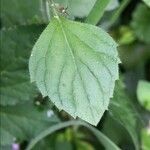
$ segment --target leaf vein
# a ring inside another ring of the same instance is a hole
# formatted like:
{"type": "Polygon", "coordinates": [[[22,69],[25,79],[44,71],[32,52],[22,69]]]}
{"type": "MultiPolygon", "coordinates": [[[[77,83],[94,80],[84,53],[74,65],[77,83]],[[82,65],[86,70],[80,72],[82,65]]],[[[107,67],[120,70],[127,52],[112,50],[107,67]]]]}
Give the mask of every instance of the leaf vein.
{"type": "Polygon", "coordinates": [[[91,112],[92,117],[95,119],[92,108],[91,107],[91,103],[87,92],[85,87],[84,82],[82,78],[81,74],[78,68],[78,66],[76,62],[76,60],[74,56],[74,52],[73,49],[70,44],[66,35],[66,33],[63,27],[61,22],[59,22],[60,26],[62,30],[62,32],[63,34],[69,49],[69,51],[73,59],[74,65],[75,65],[75,69],[76,69],[82,82],[82,85],[86,96],[89,103],[89,107],[91,112]]]}
{"type": "Polygon", "coordinates": [[[90,72],[96,80],[99,86],[100,91],[101,91],[103,102],[103,107],[105,103],[104,96],[104,91],[101,84],[99,80],[89,66],[80,59],[81,63],[87,67],[90,72]]]}

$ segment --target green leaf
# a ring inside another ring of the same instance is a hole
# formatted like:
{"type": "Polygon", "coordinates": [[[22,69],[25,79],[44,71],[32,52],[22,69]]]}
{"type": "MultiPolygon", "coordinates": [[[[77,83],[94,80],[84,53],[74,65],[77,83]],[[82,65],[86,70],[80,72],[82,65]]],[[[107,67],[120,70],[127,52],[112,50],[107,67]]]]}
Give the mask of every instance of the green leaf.
{"type": "Polygon", "coordinates": [[[137,113],[134,108],[133,108],[129,98],[126,94],[124,90],[125,90],[124,87],[123,83],[120,81],[119,81],[116,83],[114,95],[112,100],[111,101],[109,108],[109,112],[110,116],[111,116],[117,121],[127,130],[131,137],[134,143],[136,150],[139,150],[139,146],[138,133],[136,129],[137,125],[137,113]]]}
{"type": "Polygon", "coordinates": [[[77,150],[94,150],[94,147],[89,143],[84,141],[78,140],[77,143],[77,150]]]}
{"type": "Polygon", "coordinates": [[[147,129],[143,129],[141,133],[141,136],[142,140],[141,138],[142,142],[142,150],[149,150],[150,146],[150,139],[149,141],[150,137],[149,128],[147,129]]]}
{"type": "Polygon", "coordinates": [[[3,150],[12,150],[12,145],[7,145],[3,146],[0,146],[0,149],[3,150]]]}
{"type": "Polygon", "coordinates": [[[102,128],[102,130],[101,130],[103,133],[104,134],[117,145],[120,145],[123,150],[123,146],[124,147],[123,145],[126,145],[126,148],[127,146],[130,150],[129,146],[130,147],[131,145],[132,149],[136,149],[134,147],[134,142],[133,144],[132,139],[130,135],[124,127],[125,126],[123,126],[118,122],[116,118],[114,119],[109,113],[107,114],[106,114],[104,122],[102,128]]]}
{"type": "Polygon", "coordinates": [[[108,107],[110,97],[112,97],[115,83],[115,80],[118,79],[118,65],[119,61],[118,54],[116,48],[117,45],[109,35],[101,29],[97,27],[91,25],[79,23],[67,20],[63,18],[54,18],[48,26],[41,35],[34,47],[31,55],[29,63],[30,76],[33,83],[35,80],[38,87],[44,96],[48,95],[51,100],[60,110],[64,110],[76,119],[77,116],[86,121],[94,125],[98,123],[104,112],[108,107]]]}
{"type": "Polygon", "coordinates": [[[141,81],[143,80],[139,81],[137,89],[137,95],[138,99],[142,106],[143,106],[148,110],[150,111],[150,83],[146,81],[141,81]]]}
{"type": "Polygon", "coordinates": [[[146,5],[150,7],[150,0],[143,0],[143,1],[146,5]]]}
{"type": "Polygon", "coordinates": [[[122,45],[129,46],[136,40],[135,36],[132,30],[127,26],[121,26],[119,30],[120,37],[119,35],[118,40],[118,42],[120,46],[122,45]]]}
{"type": "Polygon", "coordinates": [[[150,20],[149,22],[150,14],[150,8],[143,4],[139,4],[136,9],[134,13],[133,14],[133,19],[131,23],[132,26],[137,37],[142,41],[147,42],[145,43],[150,43],[150,20]]]}
{"type": "Polygon", "coordinates": [[[1,8],[1,20],[2,26],[7,27],[14,25],[22,25],[36,23],[40,23],[47,22],[48,20],[47,15],[45,11],[45,4],[47,3],[43,2],[46,0],[1,0],[1,6],[4,6],[2,7],[1,8]]]}
{"type": "Polygon", "coordinates": [[[36,96],[36,92],[35,88],[31,85],[29,81],[28,64],[28,59],[30,54],[31,48],[33,44],[43,28],[43,26],[38,26],[34,25],[36,26],[24,26],[12,29],[0,31],[1,37],[1,47],[0,54],[1,52],[0,72],[1,76],[0,81],[0,98],[1,96],[0,104],[3,105],[13,105],[19,102],[27,101],[32,99],[36,96]]]}
{"type": "Polygon", "coordinates": [[[59,122],[56,116],[55,115],[49,116],[47,115],[48,111],[52,111],[50,109],[44,108],[46,109],[42,111],[40,111],[31,103],[26,103],[28,102],[22,104],[18,104],[14,106],[1,106],[0,109],[0,119],[1,117],[0,133],[1,145],[7,145],[11,144],[16,140],[22,141],[23,140],[29,140],[39,133],[44,129],[59,122]]]}

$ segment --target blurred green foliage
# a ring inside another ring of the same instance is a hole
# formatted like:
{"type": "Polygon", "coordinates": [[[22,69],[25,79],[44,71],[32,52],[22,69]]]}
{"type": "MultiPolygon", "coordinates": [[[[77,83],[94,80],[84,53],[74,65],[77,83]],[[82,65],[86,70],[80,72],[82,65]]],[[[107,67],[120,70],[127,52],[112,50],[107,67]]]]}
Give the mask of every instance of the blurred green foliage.
{"type": "Polygon", "coordinates": [[[142,106],[143,106],[148,110],[150,111],[150,83],[146,81],[139,81],[137,89],[137,97],[142,106]]]}
{"type": "Polygon", "coordinates": [[[141,131],[142,145],[142,150],[149,150],[150,144],[149,140],[150,138],[149,129],[144,129],[141,131]]]}
{"type": "MultiPolygon", "coordinates": [[[[29,83],[28,61],[31,50],[35,42],[49,21],[49,7],[47,4],[46,0],[15,0],[11,1],[7,0],[1,0],[1,13],[0,22],[1,28],[0,71],[1,75],[0,82],[0,107],[1,105],[0,115],[1,119],[0,126],[1,150],[7,150],[12,149],[14,143],[18,144],[21,150],[25,149],[31,140],[43,132],[49,127],[54,126],[68,120],[73,119],[64,112],[60,112],[45,98],[43,98],[33,85],[29,83]]],[[[144,2],[137,0],[130,1],[122,6],[124,0],[112,0],[111,3],[115,6],[110,8],[110,5],[105,11],[103,17],[97,25],[107,30],[119,44],[118,50],[122,63],[120,67],[121,80],[117,82],[113,98],[112,99],[108,111],[107,110],[96,128],[98,130],[104,134],[119,147],[124,150],[139,150],[142,146],[143,150],[148,150],[150,144],[149,137],[149,133],[147,129],[148,123],[150,119],[149,104],[149,85],[141,84],[141,80],[150,81],[150,9],[148,0],[143,0],[144,2]]],[[[57,150],[61,149],[70,150],[74,149],[81,150],[95,150],[104,149],[103,144],[98,141],[91,131],[87,128],[74,125],[75,126],[64,128],[43,139],[33,148],[36,150],[40,150],[42,149],[49,150],[53,149],[57,150]]],[[[83,22],[90,12],[96,0],[84,0],[78,1],[68,0],[56,0],[57,3],[61,3],[64,7],[68,7],[67,10],[70,18],[74,20],[83,22]]]]}

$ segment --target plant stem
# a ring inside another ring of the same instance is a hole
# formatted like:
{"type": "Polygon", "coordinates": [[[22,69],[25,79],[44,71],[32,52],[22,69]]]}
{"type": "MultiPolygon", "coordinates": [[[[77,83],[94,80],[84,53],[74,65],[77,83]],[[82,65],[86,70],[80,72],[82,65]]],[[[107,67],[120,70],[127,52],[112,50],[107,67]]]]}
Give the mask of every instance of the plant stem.
{"type": "Polygon", "coordinates": [[[119,148],[108,138],[102,133],[98,130],[90,125],[89,125],[86,123],[82,121],[78,121],[74,120],[73,121],[69,121],[57,124],[51,127],[50,127],[44,131],[40,133],[37,137],[34,138],[28,146],[26,150],[31,150],[40,140],[53,133],[61,129],[65,128],[69,126],[76,125],[80,125],[85,127],[92,131],[95,136],[100,141],[98,142],[102,143],[107,150],[120,150],[120,148],[119,148]]]}
{"type": "Polygon", "coordinates": [[[85,21],[87,23],[89,23],[95,25],[99,22],[102,17],[104,13],[105,9],[110,1],[111,0],[97,0],[95,3],[93,8],[87,17],[85,21]]]}
{"type": "Polygon", "coordinates": [[[47,8],[47,0],[40,0],[40,9],[45,22],[50,21],[50,13],[48,13],[49,10],[47,8]]]}
{"type": "Polygon", "coordinates": [[[129,4],[130,0],[123,0],[120,5],[120,6],[115,12],[114,14],[113,12],[113,14],[110,21],[109,26],[113,25],[117,20],[122,12],[128,4],[129,4]]]}

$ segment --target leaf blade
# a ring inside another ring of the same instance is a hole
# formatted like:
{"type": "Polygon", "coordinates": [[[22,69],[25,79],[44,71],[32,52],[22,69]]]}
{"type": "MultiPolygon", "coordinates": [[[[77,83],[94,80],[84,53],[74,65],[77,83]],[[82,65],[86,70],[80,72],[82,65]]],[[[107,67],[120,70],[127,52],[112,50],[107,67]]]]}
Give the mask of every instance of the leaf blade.
{"type": "Polygon", "coordinates": [[[2,27],[9,27],[21,25],[39,24],[47,23],[48,22],[48,18],[46,13],[45,11],[46,9],[44,8],[46,4],[45,0],[38,0],[40,1],[34,0],[30,1],[22,0],[23,1],[15,0],[11,1],[7,0],[2,0],[1,3],[2,7],[3,6],[1,10],[1,19],[2,27]]]}
{"type": "Polygon", "coordinates": [[[3,105],[12,105],[33,99],[36,95],[37,97],[37,91],[34,86],[30,84],[29,80],[28,65],[28,58],[30,54],[30,50],[34,42],[36,37],[38,37],[41,32],[43,28],[43,26],[34,25],[28,26],[22,26],[10,29],[1,30],[0,35],[1,33],[1,51],[0,49],[1,55],[0,72],[1,74],[0,83],[0,98],[1,96],[0,104],[3,105]],[[21,42],[24,41],[26,42],[21,42]]]}
{"type": "Polygon", "coordinates": [[[133,13],[133,20],[131,22],[131,26],[133,29],[138,39],[146,43],[147,44],[149,44],[150,42],[150,37],[149,39],[150,33],[150,25],[149,21],[150,15],[150,8],[144,4],[140,3],[136,8],[134,12],[133,13]]]}
{"type": "Polygon", "coordinates": [[[139,142],[139,136],[137,132],[137,127],[138,113],[132,105],[132,104],[127,94],[126,94],[123,82],[120,79],[116,84],[115,89],[114,96],[111,101],[109,107],[109,115],[115,120],[123,126],[128,132],[132,139],[136,150],[139,150],[140,145],[139,142]]]}
{"type": "Polygon", "coordinates": [[[113,94],[114,83],[117,78],[118,80],[118,65],[119,61],[118,54],[116,50],[116,43],[102,30],[96,27],[86,24],[78,23],[71,21],[69,21],[63,18],[58,19],[54,18],[53,20],[44,31],[35,45],[32,52],[29,63],[29,68],[31,79],[32,81],[36,81],[38,87],[42,92],[44,96],[48,95],[53,103],[61,110],[63,109],[76,119],[77,116],[92,124],[96,125],[106,109],[108,108],[109,99],[113,94]],[[50,33],[50,42],[42,42],[50,33]],[[43,70],[35,71],[38,64],[38,68],[43,68],[43,70]],[[44,58],[41,63],[37,63],[40,59],[44,58]],[[51,30],[55,31],[52,38],[51,30]],[[38,81],[40,81],[44,81],[41,86],[38,81]],[[102,70],[101,72],[96,70],[102,70]],[[103,80],[104,77],[107,80],[103,80]],[[108,95],[106,94],[108,91],[108,95]]]}

